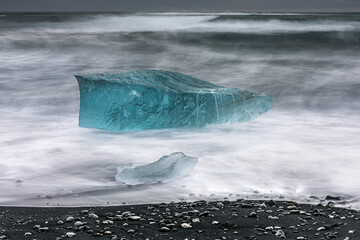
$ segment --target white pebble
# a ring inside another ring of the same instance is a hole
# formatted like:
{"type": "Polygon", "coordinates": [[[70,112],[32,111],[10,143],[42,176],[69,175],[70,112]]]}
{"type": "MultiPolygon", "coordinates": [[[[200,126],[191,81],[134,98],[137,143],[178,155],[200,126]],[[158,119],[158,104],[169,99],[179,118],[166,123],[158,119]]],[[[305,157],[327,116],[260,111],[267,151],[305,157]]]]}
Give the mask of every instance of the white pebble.
{"type": "Polygon", "coordinates": [[[113,221],[109,220],[105,220],[101,223],[106,224],[113,224],[113,221]]]}
{"type": "Polygon", "coordinates": [[[200,222],[199,218],[195,218],[191,220],[193,221],[191,222],[195,223],[199,223],[200,222]]]}
{"type": "Polygon", "coordinates": [[[282,230],[278,230],[275,235],[275,236],[280,237],[285,236],[285,234],[282,230]]]}
{"type": "Polygon", "coordinates": [[[187,223],[183,223],[182,222],[181,227],[187,229],[191,228],[193,227],[189,224],[187,223]]]}
{"type": "Polygon", "coordinates": [[[131,220],[136,221],[141,219],[141,217],[139,216],[129,216],[128,219],[131,220]]]}
{"type": "Polygon", "coordinates": [[[75,236],[76,234],[72,232],[67,232],[65,235],[66,237],[71,238],[75,236]]]}
{"type": "Polygon", "coordinates": [[[93,218],[94,219],[99,218],[98,215],[97,215],[93,213],[91,213],[90,215],[89,213],[89,218],[93,218]]]}
{"type": "Polygon", "coordinates": [[[76,226],[80,226],[84,224],[80,221],[77,221],[73,224],[76,226]]]}

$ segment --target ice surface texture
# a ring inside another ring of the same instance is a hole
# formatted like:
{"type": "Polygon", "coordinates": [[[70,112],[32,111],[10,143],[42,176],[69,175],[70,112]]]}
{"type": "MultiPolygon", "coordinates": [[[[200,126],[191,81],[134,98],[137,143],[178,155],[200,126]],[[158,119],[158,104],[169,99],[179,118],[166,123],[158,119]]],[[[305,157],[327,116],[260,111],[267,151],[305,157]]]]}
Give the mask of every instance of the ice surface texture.
{"type": "Polygon", "coordinates": [[[139,166],[132,168],[126,168],[119,171],[116,176],[116,180],[124,183],[129,185],[148,184],[162,182],[168,182],[183,177],[187,174],[194,168],[198,161],[198,158],[188,156],[181,152],[177,152],[162,157],[157,161],[147,165],[139,166]]]}
{"type": "Polygon", "coordinates": [[[226,88],[179,73],[159,70],[143,70],[139,71],[111,74],[103,73],[99,74],[79,75],[75,76],[78,82],[80,91],[80,103],[79,126],[83,127],[96,128],[114,131],[170,128],[186,128],[203,127],[209,124],[215,124],[230,123],[251,120],[268,111],[273,103],[272,99],[264,94],[233,88],[226,88]]]}

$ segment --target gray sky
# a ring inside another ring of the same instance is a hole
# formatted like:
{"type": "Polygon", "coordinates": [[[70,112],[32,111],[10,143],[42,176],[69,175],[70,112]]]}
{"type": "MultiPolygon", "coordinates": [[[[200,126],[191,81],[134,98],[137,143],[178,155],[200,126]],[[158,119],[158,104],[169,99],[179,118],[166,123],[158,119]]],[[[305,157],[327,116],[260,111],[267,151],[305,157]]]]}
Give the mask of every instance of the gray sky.
{"type": "Polygon", "coordinates": [[[360,0],[0,0],[0,11],[333,11],[360,12],[360,0]]]}

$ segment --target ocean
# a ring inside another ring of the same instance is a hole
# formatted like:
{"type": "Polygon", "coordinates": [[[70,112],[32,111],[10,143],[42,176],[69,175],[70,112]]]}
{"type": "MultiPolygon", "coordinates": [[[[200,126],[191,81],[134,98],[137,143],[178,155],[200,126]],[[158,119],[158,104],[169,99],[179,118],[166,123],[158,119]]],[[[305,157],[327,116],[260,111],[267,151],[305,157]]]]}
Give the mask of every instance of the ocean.
{"type": "Polygon", "coordinates": [[[33,206],[73,206],[131,204],[205,199],[211,200],[247,198],[254,199],[284,199],[302,202],[319,202],[313,196],[323,198],[327,195],[343,196],[342,205],[360,209],[360,14],[308,13],[126,13],[120,14],[68,13],[14,14],[0,13],[0,205],[33,206]],[[269,112],[252,121],[233,124],[213,125],[198,129],[171,129],[128,132],[112,132],[78,127],[79,93],[74,74],[97,72],[123,72],[141,69],[160,69],[180,72],[220,85],[265,93],[273,98],[274,106],[269,112]],[[173,152],[180,152],[200,158],[198,164],[190,174],[181,179],[163,184],[128,186],[115,181],[116,168],[127,164],[140,165],[150,163],[173,152]]]}

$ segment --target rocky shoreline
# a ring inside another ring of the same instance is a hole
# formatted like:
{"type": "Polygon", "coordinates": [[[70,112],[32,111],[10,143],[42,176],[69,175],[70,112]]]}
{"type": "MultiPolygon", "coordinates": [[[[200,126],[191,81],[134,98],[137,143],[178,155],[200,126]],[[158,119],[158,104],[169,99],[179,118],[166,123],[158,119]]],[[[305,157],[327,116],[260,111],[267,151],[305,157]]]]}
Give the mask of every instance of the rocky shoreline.
{"type": "Polygon", "coordinates": [[[208,202],[204,201],[186,202],[178,202],[155,204],[133,205],[98,207],[87,207],[65,208],[61,207],[47,208],[23,207],[0,207],[0,239],[17,239],[46,240],[51,239],[58,240],[70,238],[77,239],[109,239],[113,240],[120,239],[189,239],[294,239],[298,240],[311,239],[360,239],[360,215],[358,211],[335,207],[333,203],[313,205],[286,201],[275,201],[247,200],[239,199],[235,201],[220,201],[208,202]]]}

